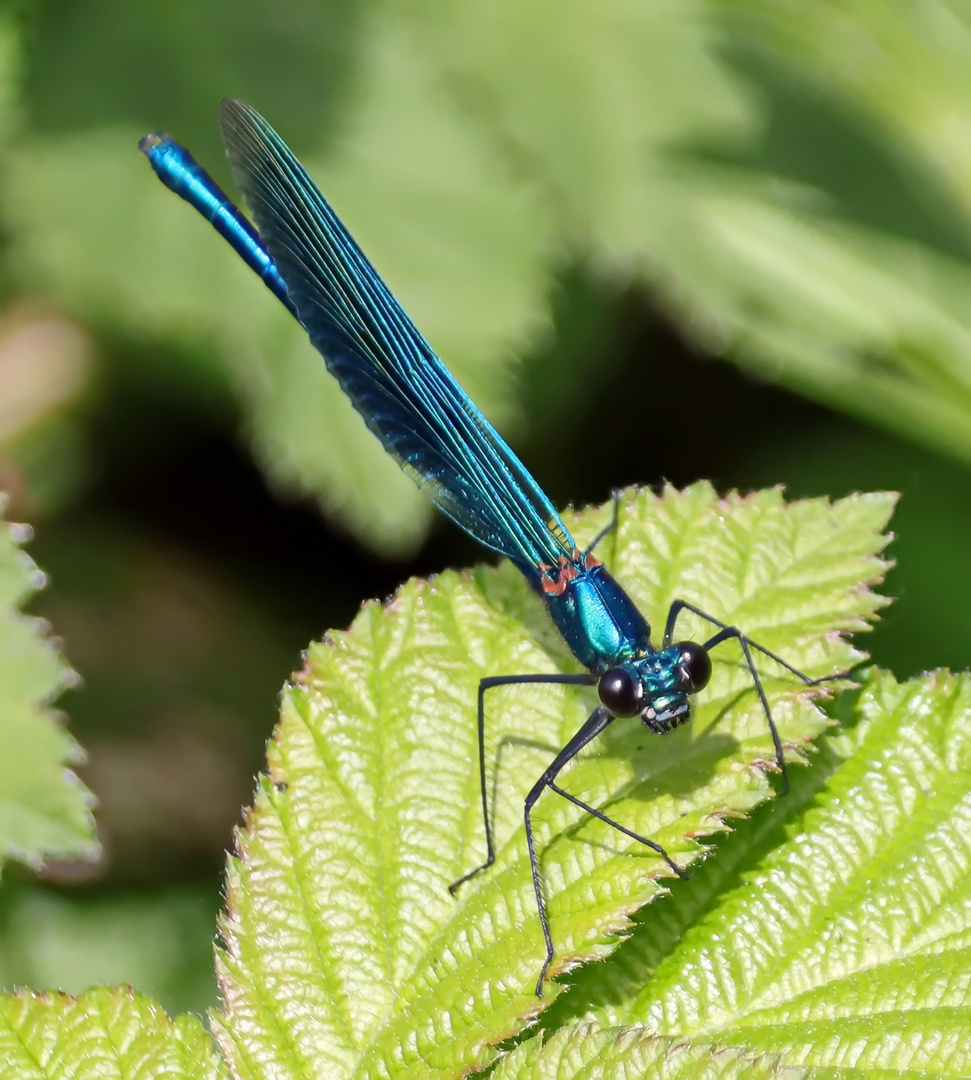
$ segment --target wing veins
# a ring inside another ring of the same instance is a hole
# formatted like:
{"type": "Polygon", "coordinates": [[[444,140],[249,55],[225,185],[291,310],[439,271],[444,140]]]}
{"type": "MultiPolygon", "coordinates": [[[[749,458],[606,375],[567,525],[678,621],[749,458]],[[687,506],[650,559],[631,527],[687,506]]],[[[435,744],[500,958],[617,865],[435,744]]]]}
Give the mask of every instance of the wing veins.
{"type": "Polygon", "coordinates": [[[549,500],[485,417],[477,409],[425,341],[285,145],[256,113],[233,103],[225,111],[224,134],[238,181],[247,195],[275,261],[291,267],[286,282],[298,311],[303,298],[302,320],[351,399],[389,451],[450,517],[486,544],[523,565],[573,554],[573,541],[549,500]],[[427,463],[437,461],[444,465],[444,477],[427,463]],[[461,497],[460,491],[479,493],[479,501],[461,497]],[[365,399],[384,398],[383,407],[375,408],[365,399]]]}

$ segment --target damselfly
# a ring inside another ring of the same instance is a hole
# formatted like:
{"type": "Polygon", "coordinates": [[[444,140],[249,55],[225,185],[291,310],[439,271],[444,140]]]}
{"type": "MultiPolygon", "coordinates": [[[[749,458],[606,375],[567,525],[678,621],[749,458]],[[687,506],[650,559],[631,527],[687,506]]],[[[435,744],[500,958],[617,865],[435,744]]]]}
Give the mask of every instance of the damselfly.
{"type": "Polygon", "coordinates": [[[546,787],[658,854],[680,878],[688,876],[658,843],[627,828],[560,787],[556,780],[565,765],[617,718],[638,718],[651,731],[663,735],[690,719],[690,697],[707,686],[711,673],[710,650],[730,639],[739,644],[766,717],[784,790],[788,790],[782,744],[752,655],[753,649],[770,658],[808,686],[818,683],[739,631],[682,599],[671,603],[660,647],[653,647],[647,619],[593,553],[598,541],[616,525],[616,518],[584,551],[579,549],[549,499],[422,337],[291,151],[260,115],[239,101],[221,104],[221,127],[234,175],[255,217],[258,232],[184,148],[162,133],[147,136],[139,143],[161,180],[209,220],[303,326],[353,404],[386,449],[448,517],[488,548],[511,560],[545,602],[552,619],[586,674],[495,675],[481,680],[478,695],[478,765],[486,860],[451,885],[452,891],[495,862],[495,849],[487,790],[485,743],[485,692],[497,686],[528,683],[596,685],[600,702],[535,783],[525,799],[525,833],[546,956],[535,989],[539,996],[554,954],[531,822],[532,809],[546,787]],[[693,612],[716,628],[705,642],[675,641],[675,626],[683,611],[693,612]]]}

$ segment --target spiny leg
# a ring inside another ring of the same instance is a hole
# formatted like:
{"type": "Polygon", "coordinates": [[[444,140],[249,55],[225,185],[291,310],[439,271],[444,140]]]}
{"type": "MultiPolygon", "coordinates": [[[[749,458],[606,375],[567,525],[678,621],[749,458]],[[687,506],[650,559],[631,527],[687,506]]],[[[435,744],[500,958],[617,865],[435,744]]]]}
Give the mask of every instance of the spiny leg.
{"type": "Polygon", "coordinates": [[[799,670],[775,653],[745,636],[737,627],[731,626],[705,612],[687,601],[675,600],[670,606],[664,634],[663,647],[667,647],[672,643],[677,619],[682,611],[687,610],[720,628],[719,632],[703,644],[703,648],[708,651],[727,640],[734,639],[738,640],[767,720],[775,751],[782,784],[780,795],[788,794],[789,782],[782,744],[765,692],[750,650],[755,649],[781,666],[808,686],[812,686],[847,677],[845,672],[814,678],[799,670]]]}
{"type": "Polygon", "coordinates": [[[812,678],[789,663],[782,657],[744,635],[738,629],[712,616],[691,603],[680,599],[672,602],[668,614],[663,642],[663,647],[668,647],[673,641],[675,624],[680,613],[686,609],[723,630],[732,630],[731,636],[744,637],[749,646],[777,663],[808,686],[814,686],[824,682],[848,678],[849,672],[843,672],[812,678]]]}
{"type": "Polygon", "coordinates": [[[690,878],[689,874],[678,866],[659,844],[627,828],[558,786],[554,781],[559,773],[585,746],[611,723],[614,718],[603,706],[598,706],[579,730],[561,750],[531,789],[525,801],[524,816],[528,852],[536,902],[546,947],[546,956],[535,989],[536,996],[543,997],[542,988],[554,955],[554,947],[542,887],[539,864],[535,849],[531,818],[532,809],[545,788],[549,788],[569,801],[629,837],[649,847],[661,856],[680,878],[690,878]]]}
{"type": "Polygon", "coordinates": [[[494,843],[489,814],[485,746],[485,692],[495,687],[506,685],[539,684],[592,685],[597,680],[589,674],[529,674],[525,675],[495,676],[482,678],[479,684],[477,714],[478,750],[481,802],[487,849],[487,856],[485,861],[449,885],[449,891],[454,895],[458,888],[467,881],[492,865],[495,860],[494,843]]]}
{"type": "Polygon", "coordinates": [[[621,496],[621,492],[617,490],[612,492],[613,504],[613,510],[612,519],[608,525],[601,529],[584,551],[584,555],[590,555],[605,536],[617,529],[619,521],[619,515],[621,496]]]}

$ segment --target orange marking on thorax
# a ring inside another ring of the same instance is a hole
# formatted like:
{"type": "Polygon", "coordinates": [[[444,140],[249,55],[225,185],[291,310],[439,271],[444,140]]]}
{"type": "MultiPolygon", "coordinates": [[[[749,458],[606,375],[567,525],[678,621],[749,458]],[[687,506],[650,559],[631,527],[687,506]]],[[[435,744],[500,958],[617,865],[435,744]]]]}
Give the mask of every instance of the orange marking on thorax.
{"type": "MultiPolygon", "coordinates": [[[[560,555],[558,560],[559,566],[556,576],[552,578],[553,568],[546,564],[540,564],[539,569],[543,572],[544,576],[541,583],[543,591],[548,594],[558,596],[564,593],[569,583],[581,573],[576,564],[564,555],[560,555]]],[[[579,556],[579,551],[574,554],[579,556]]]]}

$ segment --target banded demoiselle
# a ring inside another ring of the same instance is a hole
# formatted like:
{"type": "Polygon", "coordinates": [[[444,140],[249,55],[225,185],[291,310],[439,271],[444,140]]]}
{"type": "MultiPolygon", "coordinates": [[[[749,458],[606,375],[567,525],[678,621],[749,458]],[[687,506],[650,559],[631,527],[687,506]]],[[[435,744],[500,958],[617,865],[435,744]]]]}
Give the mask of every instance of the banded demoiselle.
{"type": "Polygon", "coordinates": [[[615,520],[584,550],[580,550],[554,507],[521,462],[464,391],[418,331],[285,143],[262,117],[242,102],[224,101],[220,111],[221,128],[234,176],[255,218],[257,230],[183,147],[161,132],[144,137],[139,144],[162,181],[200,212],[226,239],[303,326],[331,372],[383,446],[447,516],[486,547],[512,561],[543,600],[555,624],[586,674],[495,675],[481,679],[478,696],[478,765],[486,860],[451,885],[452,891],[495,862],[487,789],[485,743],[485,692],[497,686],[528,683],[596,685],[600,701],[584,724],[557,754],[526,796],[524,815],[529,860],[546,955],[534,992],[540,996],[554,953],[532,828],[531,810],[546,787],[658,854],[678,877],[689,877],[657,842],[632,831],[557,785],[560,770],[617,718],[638,718],[652,732],[663,735],[690,720],[690,697],[705,688],[711,675],[710,650],[730,639],[739,643],[767,720],[785,793],[788,789],[782,744],[751,652],[760,652],[809,686],[818,683],[733,627],[681,599],[670,605],[660,648],[652,646],[649,622],[593,553],[599,539],[617,525],[615,520]],[[674,640],[677,617],[688,610],[717,628],[704,643],[674,640]]]}

